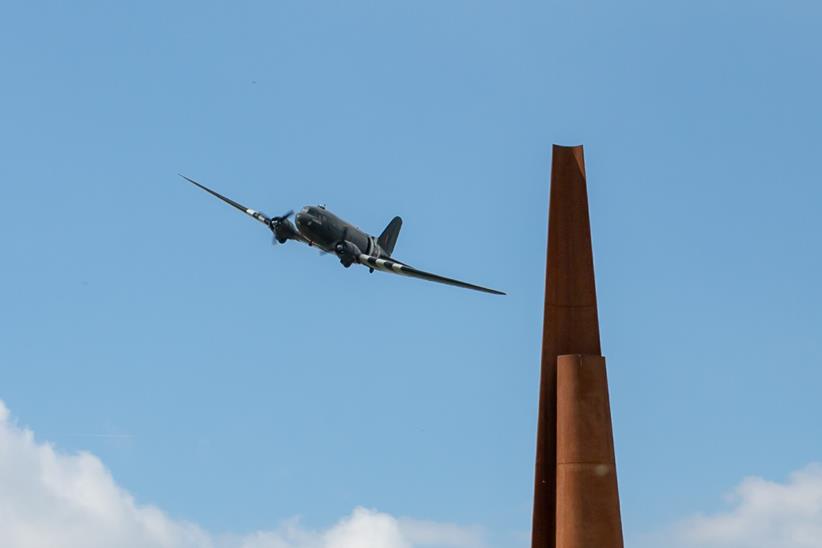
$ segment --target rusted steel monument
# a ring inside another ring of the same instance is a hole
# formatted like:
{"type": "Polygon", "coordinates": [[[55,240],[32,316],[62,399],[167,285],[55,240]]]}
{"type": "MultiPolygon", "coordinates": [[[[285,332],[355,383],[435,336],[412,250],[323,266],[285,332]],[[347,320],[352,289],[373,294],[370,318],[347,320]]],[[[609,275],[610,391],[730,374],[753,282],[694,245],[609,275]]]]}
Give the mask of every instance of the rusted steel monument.
{"type": "Polygon", "coordinates": [[[621,548],[623,544],[610,409],[605,361],[601,353],[583,148],[554,145],[553,152],[550,197],[545,301],[532,537],[532,548],[621,548]]]}

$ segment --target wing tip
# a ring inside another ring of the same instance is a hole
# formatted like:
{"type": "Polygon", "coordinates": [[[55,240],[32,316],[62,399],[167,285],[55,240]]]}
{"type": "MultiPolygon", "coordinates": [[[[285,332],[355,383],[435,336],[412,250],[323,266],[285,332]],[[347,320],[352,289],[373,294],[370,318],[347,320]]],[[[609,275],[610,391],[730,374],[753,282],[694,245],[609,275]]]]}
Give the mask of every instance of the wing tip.
{"type": "Polygon", "coordinates": [[[508,294],[505,292],[493,289],[483,287],[475,286],[475,288],[487,293],[498,295],[506,296],[508,294]]]}
{"type": "Polygon", "coordinates": [[[200,184],[194,180],[180,173],[178,173],[178,177],[179,176],[185,180],[197,186],[202,188],[202,185],[200,184]]]}

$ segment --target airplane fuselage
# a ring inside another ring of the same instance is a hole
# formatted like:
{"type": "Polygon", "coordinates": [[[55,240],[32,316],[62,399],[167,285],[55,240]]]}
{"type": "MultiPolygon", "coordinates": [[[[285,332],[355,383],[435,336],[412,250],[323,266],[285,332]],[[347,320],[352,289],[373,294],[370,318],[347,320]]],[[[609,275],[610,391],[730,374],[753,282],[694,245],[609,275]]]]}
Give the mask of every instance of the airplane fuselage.
{"type": "Polygon", "coordinates": [[[295,216],[296,228],[300,235],[304,237],[309,244],[329,252],[335,252],[338,244],[343,243],[353,245],[360,252],[371,256],[380,257],[387,256],[379,246],[375,237],[370,235],[321,206],[306,206],[295,216]]]}

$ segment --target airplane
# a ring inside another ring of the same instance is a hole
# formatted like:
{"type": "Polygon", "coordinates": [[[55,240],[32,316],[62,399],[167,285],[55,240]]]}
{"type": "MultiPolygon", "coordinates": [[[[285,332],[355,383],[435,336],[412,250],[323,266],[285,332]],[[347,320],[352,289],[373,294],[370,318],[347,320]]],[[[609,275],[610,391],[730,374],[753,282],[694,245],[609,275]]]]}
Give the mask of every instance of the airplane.
{"type": "Polygon", "coordinates": [[[322,205],[305,207],[295,215],[295,224],[288,219],[294,214],[293,209],[280,216],[270,217],[259,211],[248,208],[181,174],[182,178],[267,226],[273,234],[273,242],[282,244],[290,240],[300,242],[319,249],[324,253],[334,253],[344,267],[348,268],[353,264],[359,264],[368,268],[372,273],[376,270],[455,286],[498,295],[506,295],[502,292],[420,270],[396,259],[392,255],[402,224],[402,219],[398,216],[393,218],[378,238],[368,234],[329,211],[322,205]]]}

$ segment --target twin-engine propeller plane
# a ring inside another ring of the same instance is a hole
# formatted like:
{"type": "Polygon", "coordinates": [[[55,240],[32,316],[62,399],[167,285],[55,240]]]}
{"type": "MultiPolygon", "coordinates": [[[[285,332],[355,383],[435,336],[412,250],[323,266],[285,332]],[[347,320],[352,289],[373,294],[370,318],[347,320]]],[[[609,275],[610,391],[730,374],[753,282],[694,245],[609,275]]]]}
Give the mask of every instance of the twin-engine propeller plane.
{"type": "Polygon", "coordinates": [[[324,206],[307,206],[297,213],[293,224],[289,219],[294,213],[293,209],[280,216],[270,217],[259,211],[248,208],[224,196],[185,176],[181,175],[186,180],[267,226],[273,234],[273,242],[282,244],[289,240],[301,242],[318,248],[323,252],[334,253],[339,259],[342,265],[347,268],[354,264],[360,264],[368,268],[370,272],[377,270],[499,295],[506,293],[419,270],[392,257],[393,252],[402,223],[401,217],[394,217],[379,237],[371,236],[327,210],[324,206]]]}

